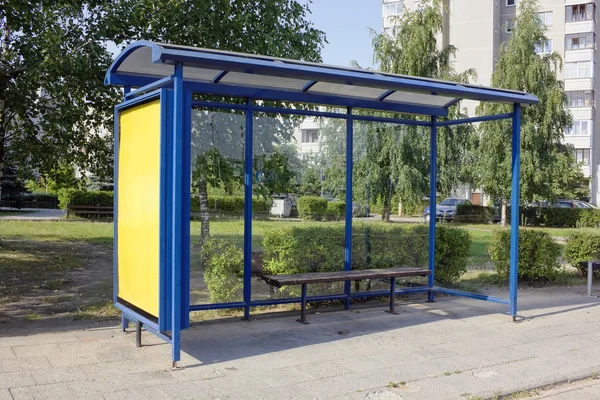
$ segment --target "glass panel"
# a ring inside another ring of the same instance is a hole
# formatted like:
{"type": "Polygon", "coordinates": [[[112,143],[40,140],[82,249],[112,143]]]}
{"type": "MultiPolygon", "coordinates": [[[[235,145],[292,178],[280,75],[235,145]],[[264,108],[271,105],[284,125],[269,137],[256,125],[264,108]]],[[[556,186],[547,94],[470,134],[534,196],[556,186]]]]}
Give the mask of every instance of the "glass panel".
{"type": "MultiPolygon", "coordinates": [[[[253,301],[299,297],[301,286],[293,286],[277,289],[267,284],[260,278],[260,274],[279,274],[342,270],[344,266],[345,166],[345,145],[346,135],[345,120],[281,115],[269,113],[256,113],[254,120],[253,189],[255,197],[261,201],[267,200],[271,205],[261,212],[254,212],[252,221],[253,233],[252,241],[253,259],[252,297],[253,301]]],[[[340,282],[308,285],[308,295],[344,294],[344,284],[340,282]]]]}
{"type": "MultiPolygon", "coordinates": [[[[185,79],[193,80],[206,81],[211,81],[222,71],[211,69],[198,68],[186,66],[183,69],[183,75],[185,79]]],[[[171,70],[174,67],[170,66],[171,70]]]]}
{"type": "MultiPolygon", "coordinates": [[[[406,161],[426,175],[428,171],[428,147],[429,128],[407,126],[387,123],[360,121],[356,121],[354,125],[353,176],[353,212],[352,269],[404,267],[415,267],[426,268],[428,257],[428,228],[424,223],[406,223],[398,216],[399,206],[399,186],[403,184],[397,168],[398,154],[404,154],[411,159],[406,161]]],[[[390,279],[374,279],[352,283],[352,292],[389,291],[390,279]]],[[[422,286],[427,284],[426,278],[410,277],[397,280],[398,286],[422,286]]],[[[404,204],[405,209],[414,208],[414,213],[420,213],[418,221],[422,221],[422,208],[419,195],[417,201],[404,204]]],[[[426,190],[427,183],[421,189],[426,190]]]]}
{"type": "Polygon", "coordinates": [[[244,165],[244,114],[237,111],[194,108],[192,112],[191,197],[191,273],[190,290],[191,304],[201,304],[243,301],[243,216],[244,192],[243,187],[244,165]]]}
{"type": "Polygon", "coordinates": [[[395,92],[386,98],[384,101],[389,101],[405,103],[426,105],[439,106],[441,107],[454,100],[454,98],[442,96],[438,96],[426,94],[406,92],[395,92]]]}
{"type": "Polygon", "coordinates": [[[388,90],[350,85],[345,85],[332,83],[318,82],[308,90],[310,93],[317,92],[322,93],[343,95],[355,97],[360,97],[372,99],[376,99],[388,90]]]}
{"type": "Polygon", "coordinates": [[[222,83],[233,84],[237,84],[251,86],[259,86],[277,88],[292,89],[301,90],[309,81],[301,79],[286,78],[253,74],[249,74],[233,72],[230,72],[225,75],[221,81],[222,83]]]}

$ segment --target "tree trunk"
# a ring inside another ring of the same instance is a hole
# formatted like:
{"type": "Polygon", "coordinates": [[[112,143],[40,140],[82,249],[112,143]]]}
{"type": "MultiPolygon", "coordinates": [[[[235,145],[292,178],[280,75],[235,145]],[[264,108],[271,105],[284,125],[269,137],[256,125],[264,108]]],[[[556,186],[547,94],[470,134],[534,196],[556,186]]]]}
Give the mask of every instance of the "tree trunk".
{"type": "Polygon", "coordinates": [[[391,208],[390,201],[387,197],[384,197],[383,211],[382,216],[382,220],[388,222],[390,221],[391,208]]]}
{"type": "Polygon", "coordinates": [[[0,109],[0,202],[1,204],[2,195],[3,191],[4,171],[5,162],[4,161],[6,152],[5,143],[6,132],[4,124],[4,116],[5,114],[4,109],[0,109]]]}
{"type": "Polygon", "coordinates": [[[501,205],[501,226],[504,227],[507,225],[506,217],[507,211],[507,203],[505,199],[503,199],[501,205]]]}
{"type": "Polygon", "coordinates": [[[201,246],[205,243],[210,234],[210,229],[209,212],[208,201],[207,184],[206,179],[202,178],[198,180],[198,184],[200,204],[201,231],[201,246]]]}

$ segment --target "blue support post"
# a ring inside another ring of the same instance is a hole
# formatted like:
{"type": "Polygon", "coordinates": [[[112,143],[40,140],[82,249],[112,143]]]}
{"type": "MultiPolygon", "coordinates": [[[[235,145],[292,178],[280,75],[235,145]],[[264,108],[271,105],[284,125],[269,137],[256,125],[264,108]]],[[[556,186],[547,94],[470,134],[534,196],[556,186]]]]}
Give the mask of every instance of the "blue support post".
{"type": "Polygon", "coordinates": [[[183,159],[184,137],[183,126],[185,113],[184,106],[185,102],[183,84],[183,67],[181,63],[176,63],[175,68],[173,115],[173,129],[172,136],[173,150],[172,179],[173,187],[171,199],[172,203],[171,223],[172,227],[170,260],[172,271],[172,288],[171,293],[172,297],[171,304],[172,308],[171,319],[172,352],[173,368],[180,359],[181,310],[181,275],[182,268],[181,264],[182,222],[183,210],[182,206],[183,180],[183,159]]]}
{"type": "MultiPolygon", "coordinates": [[[[351,258],[352,246],[352,201],[353,197],[352,193],[353,171],[353,128],[352,107],[347,107],[346,134],[346,194],[345,199],[346,203],[345,218],[345,247],[344,266],[345,270],[351,270],[352,256],[351,258]]],[[[350,309],[351,289],[351,281],[345,281],[345,308],[350,309]]]]}
{"type": "MultiPolygon", "coordinates": [[[[129,321],[122,312],[122,331],[124,332],[128,329],[129,325],[129,321]]],[[[130,86],[123,86],[124,97],[124,101],[129,92],[132,90],[130,86]]],[[[114,231],[117,232],[117,218],[114,218],[114,231]]],[[[116,302],[117,285],[115,284],[114,287],[114,297],[116,302]]],[[[115,193],[116,195],[116,185],[117,179],[116,168],[115,170],[115,193]]],[[[115,142],[115,154],[117,154],[116,148],[118,144],[115,142]]],[[[114,247],[116,250],[116,236],[115,241],[114,247]]],[[[115,282],[117,278],[116,275],[116,268],[115,271],[115,282]]],[[[115,195],[115,205],[117,203],[115,195]]]]}
{"type": "Polygon", "coordinates": [[[520,104],[515,103],[514,108],[512,124],[512,179],[511,202],[511,230],[510,253],[510,271],[509,275],[510,279],[510,314],[513,320],[516,321],[517,313],[518,272],[518,249],[520,190],[520,150],[521,108],[520,104]]]}
{"type": "Polygon", "coordinates": [[[252,99],[248,97],[247,101],[244,142],[245,150],[244,160],[245,180],[244,192],[245,196],[244,207],[244,260],[243,283],[244,314],[244,318],[247,322],[250,316],[251,296],[251,284],[252,240],[252,190],[253,178],[252,174],[253,166],[253,116],[252,99]]]}
{"type": "Polygon", "coordinates": [[[437,117],[432,115],[431,119],[430,150],[430,204],[429,237],[429,244],[428,267],[430,271],[428,278],[428,285],[430,290],[428,292],[428,302],[434,302],[434,293],[431,289],[434,287],[435,277],[435,257],[436,235],[436,191],[437,169],[437,117]]]}

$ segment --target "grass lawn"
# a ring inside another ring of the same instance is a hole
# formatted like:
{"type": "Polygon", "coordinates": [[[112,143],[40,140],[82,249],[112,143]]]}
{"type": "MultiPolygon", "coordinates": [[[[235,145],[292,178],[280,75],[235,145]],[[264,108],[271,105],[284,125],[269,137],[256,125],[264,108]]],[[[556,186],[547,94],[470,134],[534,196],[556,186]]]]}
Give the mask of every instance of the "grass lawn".
{"type": "MultiPolygon", "coordinates": [[[[66,312],[76,319],[89,319],[113,317],[118,314],[111,305],[112,287],[112,258],[113,222],[65,221],[36,221],[0,220],[0,323],[14,317],[5,310],[11,307],[16,310],[22,309],[20,316],[25,321],[34,321],[45,318],[55,313],[66,312]]],[[[457,225],[470,231],[472,241],[468,272],[457,286],[464,290],[477,291],[485,286],[502,285],[491,262],[487,249],[494,236],[495,231],[502,229],[499,225],[457,225]]],[[[324,222],[290,220],[253,220],[253,249],[261,249],[265,231],[279,227],[320,225],[324,222]]],[[[235,243],[242,248],[244,225],[243,220],[213,221],[211,223],[211,236],[235,243]]],[[[553,285],[579,285],[585,283],[585,279],[573,271],[565,269],[553,285]]],[[[540,228],[521,228],[545,230],[555,237],[565,237],[574,232],[595,231],[594,229],[540,228]]],[[[190,227],[193,254],[197,255],[200,238],[200,222],[192,221],[190,227]]],[[[343,222],[328,222],[327,224],[343,224],[343,222]]],[[[369,222],[377,225],[383,222],[369,222]]]]}

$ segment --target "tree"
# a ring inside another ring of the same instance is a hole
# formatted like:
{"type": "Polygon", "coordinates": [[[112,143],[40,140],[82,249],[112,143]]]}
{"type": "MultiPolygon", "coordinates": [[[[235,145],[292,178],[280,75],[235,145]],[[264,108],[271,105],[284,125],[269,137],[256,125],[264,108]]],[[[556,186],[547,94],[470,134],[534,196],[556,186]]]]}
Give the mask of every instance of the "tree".
{"type": "Polygon", "coordinates": [[[34,173],[49,174],[61,166],[74,164],[84,171],[94,161],[89,157],[98,141],[100,126],[111,126],[112,108],[116,101],[118,92],[113,88],[106,88],[103,83],[104,74],[111,62],[111,56],[102,43],[102,33],[98,29],[104,25],[106,1],[61,1],[5,0],[0,6],[0,28],[1,40],[0,63],[0,172],[5,164],[15,167],[23,177],[34,173]]]}
{"type": "MultiPolygon", "coordinates": [[[[562,66],[562,60],[559,54],[555,52],[543,55],[537,54],[535,49],[544,45],[548,39],[545,35],[546,29],[537,19],[538,5],[537,0],[522,0],[519,4],[518,13],[510,40],[500,47],[498,59],[492,78],[491,86],[523,91],[536,95],[540,99],[540,104],[522,109],[521,135],[521,201],[527,203],[533,200],[554,200],[558,194],[558,190],[576,167],[571,147],[562,143],[564,131],[572,125],[572,118],[566,106],[566,97],[563,83],[557,79],[556,73],[562,66]]],[[[478,173],[481,187],[492,197],[502,200],[502,224],[506,225],[506,205],[511,195],[511,120],[504,120],[482,123],[480,128],[481,136],[479,151],[478,173]]],[[[511,112],[513,108],[509,105],[485,103],[478,108],[478,114],[483,115],[511,112]]]]}
{"type": "MultiPolygon", "coordinates": [[[[392,200],[399,197],[404,202],[417,202],[428,193],[430,130],[411,126],[361,122],[355,125],[354,173],[355,200],[371,202],[378,201],[383,204],[383,219],[389,220],[392,200]]],[[[418,10],[406,10],[396,20],[392,35],[371,31],[374,49],[374,60],[383,72],[451,80],[459,82],[467,82],[476,75],[474,69],[456,74],[451,61],[457,50],[454,46],[440,46],[437,39],[443,28],[443,2],[439,0],[422,1],[418,10]]],[[[447,194],[460,183],[469,183],[472,179],[468,163],[470,159],[469,152],[474,140],[475,131],[469,124],[452,128],[439,128],[437,161],[439,168],[437,187],[440,192],[447,194]]],[[[449,108],[449,119],[466,116],[466,112],[457,104],[449,108]]],[[[331,131],[340,130],[339,126],[331,131]]],[[[410,115],[403,118],[415,118],[410,115]]]]}
{"type": "MultiPolygon", "coordinates": [[[[118,45],[126,44],[131,40],[146,40],[192,46],[275,56],[317,62],[321,61],[320,51],[325,41],[325,33],[314,28],[307,18],[310,12],[309,5],[296,0],[229,0],[207,1],[167,0],[118,0],[113,2],[113,7],[108,16],[110,35],[118,45]]],[[[224,159],[230,162],[243,160],[243,146],[244,122],[239,113],[225,112],[211,113],[218,118],[218,124],[209,118],[205,109],[197,109],[194,113],[192,128],[193,159],[215,147],[224,159]],[[216,137],[213,129],[219,129],[216,137]]],[[[255,156],[272,153],[276,147],[289,141],[299,119],[278,115],[274,117],[257,116],[254,121],[255,156]]],[[[209,181],[208,177],[202,175],[202,169],[193,176],[201,198],[207,197],[207,189],[203,181],[209,181]]],[[[208,235],[209,216],[207,210],[202,218],[202,235],[208,235]]],[[[233,102],[243,102],[243,99],[226,99],[233,102]]]]}

